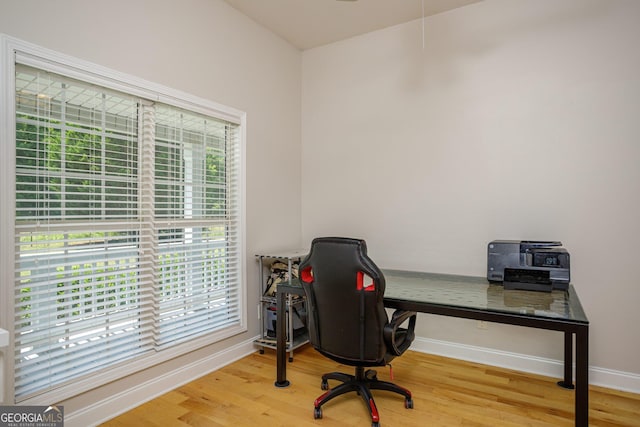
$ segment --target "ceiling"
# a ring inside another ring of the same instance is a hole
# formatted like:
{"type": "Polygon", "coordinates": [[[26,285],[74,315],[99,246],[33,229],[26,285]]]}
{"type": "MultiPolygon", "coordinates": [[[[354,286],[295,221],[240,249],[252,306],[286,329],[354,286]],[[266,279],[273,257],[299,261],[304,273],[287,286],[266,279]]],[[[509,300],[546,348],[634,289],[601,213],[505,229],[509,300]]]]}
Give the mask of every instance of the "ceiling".
{"type": "Polygon", "coordinates": [[[301,50],[308,49],[384,28],[400,24],[481,1],[482,0],[224,0],[230,5],[255,21],[269,29],[301,50]]]}

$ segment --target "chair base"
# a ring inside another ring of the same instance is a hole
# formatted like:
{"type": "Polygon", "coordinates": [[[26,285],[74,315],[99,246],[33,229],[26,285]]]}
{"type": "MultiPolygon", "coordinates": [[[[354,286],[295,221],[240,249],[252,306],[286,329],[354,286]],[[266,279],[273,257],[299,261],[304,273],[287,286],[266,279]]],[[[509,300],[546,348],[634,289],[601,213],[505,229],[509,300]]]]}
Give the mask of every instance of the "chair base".
{"type": "Polygon", "coordinates": [[[365,371],[363,367],[356,367],[355,375],[351,375],[339,372],[327,373],[322,376],[322,381],[321,388],[328,391],[316,399],[314,403],[314,419],[322,418],[322,405],[340,395],[353,391],[357,392],[361,396],[368,408],[371,418],[373,427],[379,427],[379,414],[372,395],[371,390],[384,390],[394,392],[405,396],[405,408],[409,409],[413,409],[413,403],[412,396],[410,391],[402,387],[390,382],[378,380],[376,371],[370,369],[365,371]],[[329,390],[328,379],[340,381],[343,383],[329,390]]]}

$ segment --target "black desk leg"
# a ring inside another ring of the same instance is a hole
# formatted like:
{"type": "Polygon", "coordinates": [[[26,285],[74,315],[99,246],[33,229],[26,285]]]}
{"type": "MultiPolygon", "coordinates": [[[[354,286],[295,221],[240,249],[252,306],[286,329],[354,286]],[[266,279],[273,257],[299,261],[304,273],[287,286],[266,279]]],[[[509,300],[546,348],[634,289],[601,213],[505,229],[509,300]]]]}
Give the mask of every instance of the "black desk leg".
{"type": "Polygon", "coordinates": [[[586,325],[578,328],[576,332],[576,381],[575,404],[575,427],[584,427],[588,426],[589,410],[589,400],[588,396],[589,392],[588,372],[589,368],[588,364],[589,340],[589,327],[586,325]]]}
{"type": "Polygon", "coordinates": [[[573,364],[573,332],[565,331],[564,334],[564,379],[556,383],[561,387],[568,389],[574,389],[573,380],[573,370],[572,372],[573,364]]]}
{"type": "Polygon", "coordinates": [[[276,316],[276,346],[277,368],[277,373],[275,385],[277,387],[286,387],[290,385],[290,383],[286,378],[286,318],[285,314],[286,308],[286,292],[278,290],[276,294],[276,303],[277,307],[276,316]]]}

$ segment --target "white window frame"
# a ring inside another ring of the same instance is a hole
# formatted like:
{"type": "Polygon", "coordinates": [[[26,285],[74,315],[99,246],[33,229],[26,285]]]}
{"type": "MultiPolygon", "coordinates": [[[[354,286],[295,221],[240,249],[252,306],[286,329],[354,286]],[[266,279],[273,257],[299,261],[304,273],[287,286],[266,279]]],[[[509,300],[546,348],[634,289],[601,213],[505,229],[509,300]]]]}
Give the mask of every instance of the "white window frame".
{"type": "MultiPolygon", "coordinates": [[[[15,66],[17,62],[141,97],[148,100],[159,102],[239,124],[240,164],[239,178],[240,200],[240,225],[238,230],[240,246],[240,276],[241,289],[240,324],[194,339],[130,361],[107,371],[20,401],[20,404],[48,404],[68,398],[95,387],[126,376],[211,344],[247,331],[246,252],[246,217],[245,208],[246,204],[245,167],[246,113],[211,101],[47,49],[0,33],[0,199],[3,203],[0,212],[0,328],[8,330],[12,338],[14,331],[14,310],[15,256],[14,234],[15,214],[15,139],[16,135],[15,88],[15,66]]],[[[4,350],[3,376],[4,380],[4,401],[14,402],[14,345],[10,338],[9,346],[4,350]]]]}

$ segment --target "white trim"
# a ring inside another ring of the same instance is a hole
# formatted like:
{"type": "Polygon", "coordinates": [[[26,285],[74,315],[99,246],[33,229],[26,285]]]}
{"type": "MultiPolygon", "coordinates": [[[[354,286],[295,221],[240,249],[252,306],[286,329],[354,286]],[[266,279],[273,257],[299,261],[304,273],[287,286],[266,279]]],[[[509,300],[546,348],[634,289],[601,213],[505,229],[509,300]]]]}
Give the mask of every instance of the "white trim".
{"type": "Polygon", "coordinates": [[[110,369],[91,374],[83,377],[70,383],[20,401],[20,405],[40,405],[57,400],[70,398],[79,395],[78,390],[86,391],[91,390],[97,384],[104,385],[110,382],[119,380],[128,376],[189,353],[205,346],[213,344],[247,331],[246,326],[242,325],[242,319],[241,324],[188,341],[173,347],[167,348],[155,353],[145,353],[137,358],[128,360],[110,369]]]}
{"type": "Polygon", "coordinates": [[[234,362],[256,351],[253,341],[258,337],[252,338],[189,364],[162,375],[162,376],[145,382],[98,402],[71,413],[65,413],[65,427],[79,427],[96,426],[159,396],[234,362]]]}
{"type": "MultiPolygon", "coordinates": [[[[4,348],[8,347],[9,343],[9,331],[2,329],[0,329],[0,384],[4,384],[4,379],[5,373],[4,375],[5,370],[4,363],[5,356],[4,355],[4,348]]],[[[0,385],[0,403],[4,403],[4,393],[5,395],[4,389],[0,385]]]]}
{"type": "Polygon", "coordinates": [[[2,34],[0,34],[3,44],[6,44],[7,51],[14,55],[17,62],[99,85],[151,100],[209,115],[237,124],[241,123],[245,112],[175,89],[171,88],[124,73],[113,70],[91,62],[86,61],[2,34]]]}
{"type": "Polygon", "coordinates": [[[640,393],[640,374],[614,370],[592,366],[589,373],[590,377],[589,384],[610,388],[633,393],[640,393]]]}
{"type": "MultiPolygon", "coordinates": [[[[0,33],[0,198],[3,204],[12,204],[6,209],[0,209],[0,242],[12,242],[15,222],[15,199],[14,195],[15,187],[15,109],[15,52],[12,48],[13,40],[0,33]]],[[[14,302],[13,287],[5,284],[13,284],[13,279],[15,252],[14,245],[8,244],[3,247],[2,251],[3,255],[0,259],[0,298],[3,302],[0,312],[0,327],[9,331],[9,340],[8,347],[3,350],[2,376],[0,395],[3,403],[13,403],[14,377],[14,346],[13,342],[14,324],[14,302]]]]}
{"type": "MultiPolygon", "coordinates": [[[[5,200],[12,200],[12,197],[3,197],[15,191],[14,166],[5,159],[13,159],[14,155],[7,155],[14,149],[15,127],[15,63],[19,62],[137,96],[147,100],[154,100],[228,121],[240,125],[239,143],[240,159],[238,175],[240,204],[238,257],[240,262],[240,324],[137,360],[131,360],[100,375],[95,375],[60,388],[22,400],[21,404],[39,404],[52,396],[58,399],[64,399],[76,395],[81,387],[94,385],[98,378],[107,382],[148,367],[220,340],[246,332],[247,326],[246,232],[246,113],[172,88],[167,87],[29,43],[0,33],[0,123],[0,146],[1,162],[0,196],[5,200]]],[[[5,302],[0,314],[0,326],[9,330],[13,335],[13,287],[4,284],[12,283],[13,255],[8,253],[0,261],[0,294],[5,302]]],[[[3,364],[3,378],[1,395],[14,400],[13,358],[7,357],[3,364]]],[[[0,216],[0,236],[3,241],[12,241],[14,218],[3,210],[0,216]]],[[[11,339],[6,354],[13,354],[13,343],[11,339]]]]}
{"type": "MultiPolygon", "coordinates": [[[[420,337],[416,337],[410,349],[420,352],[485,364],[498,367],[510,369],[552,377],[563,378],[563,361],[492,349],[420,337]]],[[[612,370],[593,366],[589,367],[589,384],[635,393],[640,393],[640,375],[635,373],[612,370]]]]}
{"type": "Polygon", "coordinates": [[[248,306],[248,285],[247,264],[248,254],[246,253],[247,219],[246,215],[247,197],[246,178],[247,174],[246,161],[246,142],[247,114],[244,112],[240,112],[239,119],[239,139],[240,161],[238,179],[240,180],[239,184],[240,198],[240,212],[239,216],[240,224],[238,231],[240,233],[239,240],[240,245],[238,249],[241,255],[239,257],[241,264],[240,268],[241,292],[241,326],[246,332],[249,317],[248,306]]]}
{"type": "Polygon", "coordinates": [[[0,329],[0,350],[5,349],[3,348],[8,347],[9,343],[9,334],[8,330],[0,329]]]}

